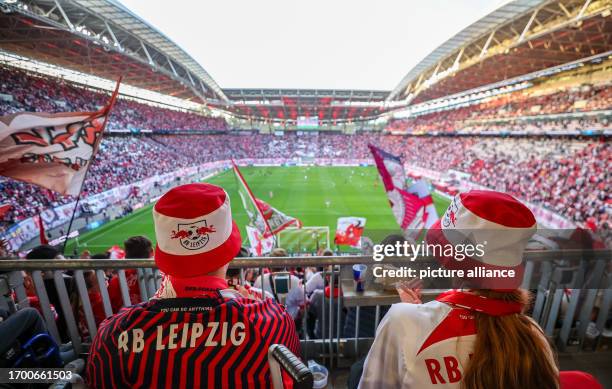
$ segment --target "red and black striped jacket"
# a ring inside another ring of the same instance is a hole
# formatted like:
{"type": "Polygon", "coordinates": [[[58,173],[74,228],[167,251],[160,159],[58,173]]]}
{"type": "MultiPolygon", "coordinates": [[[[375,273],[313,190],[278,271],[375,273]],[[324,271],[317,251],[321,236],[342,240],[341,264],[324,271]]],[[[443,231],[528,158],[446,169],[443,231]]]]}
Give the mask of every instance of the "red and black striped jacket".
{"type": "Polygon", "coordinates": [[[270,372],[267,360],[267,348],[273,344],[284,344],[298,356],[300,352],[299,340],[296,334],[294,322],[284,308],[272,299],[254,300],[242,297],[228,298],[218,290],[216,294],[193,298],[156,299],[122,310],[102,323],[92,345],[86,372],[86,382],[93,388],[271,388],[270,372]]]}

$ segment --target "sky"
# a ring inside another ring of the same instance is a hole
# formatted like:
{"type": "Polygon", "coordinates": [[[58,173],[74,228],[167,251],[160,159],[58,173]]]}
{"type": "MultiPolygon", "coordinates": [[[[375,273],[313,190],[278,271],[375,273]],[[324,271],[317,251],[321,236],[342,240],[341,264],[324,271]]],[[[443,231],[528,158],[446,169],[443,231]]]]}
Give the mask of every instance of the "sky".
{"type": "Polygon", "coordinates": [[[416,64],[441,44],[467,26],[509,1],[507,0],[309,0],[223,0],[207,1],[185,0],[120,0],[125,6],[166,35],[200,63],[222,88],[287,88],[392,90],[410,70],[416,64]]]}

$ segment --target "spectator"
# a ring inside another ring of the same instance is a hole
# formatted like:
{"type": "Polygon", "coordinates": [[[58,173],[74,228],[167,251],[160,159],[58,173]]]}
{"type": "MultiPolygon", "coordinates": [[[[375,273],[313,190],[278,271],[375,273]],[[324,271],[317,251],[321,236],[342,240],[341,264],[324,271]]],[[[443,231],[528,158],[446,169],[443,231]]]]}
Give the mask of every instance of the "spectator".
{"type": "Polygon", "coordinates": [[[329,338],[330,334],[329,328],[331,328],[331,337],[338,337],[338,328],[342,329],[344,325],[346,314],[346,310],[343,305],[341,290],[339,286],[339,275],[334,278],[334,283],[333,288],[330,284],[330,277],[326,276],[325,282],[326,286],[322,289],[315,289],[309,299],[307,318],[307,330],[310,338],[316,339],[329,338]],[[329,317],[331,296],[333,292],[333,304],[339,307],[340,321],[338,325],[338,318],[335,314],[337,307],[332,310],[334,313],[331,318],[329,317]],[[325,325],[325,327],[323,321],[323,315],[327,315],[325,325]]]}
{"type": "MultiPolygon", "coordinates": [[[[94,322],[96,326],[99,326],[106,317],[102,298],[99,285],[95,271],[90,270],[83,272],[84,280],[89,302],[92,310],[94,322]]],[[[75,313],[75,320],[80,333],[83,338],[90,339],[91,333],[90,333],[84,310],[82,298],[80,298],[80,294],[74,291],[71,298],[71,304],[72,308],[75,313]]]]}
{"type": "MultiPolygon", "coordinates": [[[[128,239],[124,242],[125,254],[125,259],[147,259],[153,257],[153,250],[151,241],[147,237],[141,236],[135,236],[128,239]]],[[[129,298],[132,304],[140,303],[142,300],[139,287],[138,278],[138,273],[136,269],[128,269],[124,271],[127,284],[129,298]]],[[[121,293],[119,277],[116,273],[111,279],[109,283],[108,290],[112,306],[113,312],[118,312],[123,305],[123,299],[121,293]]]]}
{"type": "Polygon", "coordinates": [[[267,360],[267,348],[274,343],[285,344],[294,354],[299,354],[299,343],[291,317],[272,299],[257,300],[246,289],[241,292],[229,288],[225,279],[229,263],[240,250],[241,240],[239,231],[232,219],[226,192],[221,188],[208,184],[189,184],[174,188],[160,198],[153,209],[157,241],[155,256],[156,264],[165,275],[160,288],[150,301],[121,310],[118,314],[103,322],[93,343],[87,369],[87,383],[93,388],[131,387],[231,387],[235,388],[270,387],[271,378],[267,360]],[[192,220],[207,220],[206,224],[192,220]],[[146,361],[165,361],[151,364],[146,361]]]}
{"type": "MultiPolygon", "coordinates": [[[[307,268],[305,273],[306,277],[305,291],[307,296],[309,296],[316,290],[323,290],[326,284],[325,280],[324,280],[322,275],[323,267],[317,269],[313,268],[307,268]],[[315,273],[313,269],[317,271],[315,273]]],[[[321,252],[321,256],[333,256],[333,251],[327,248],[321,252]]]]}
{"type": "MultiPolygon", "coordinates": [[[[285,304],[287,311],[293,319],[299,321],[300,313],[305,304],[304,288],[301,280],[296,276],[284,271],[282,267],[272,268],[272,273],[263,274],[263,287],[262,284],[262,275],[258,276],[253,286],[266,292],[270,292],[278,303],[285,304]]],[[[275,248],[270,255],[272,257],[286,257],[287,253],[285,249],[281,248],[275,248]]]]}
{"type": "MultiPolygon", "coordinates": [[[[495,279],[467,280],[472,289],[465,291],[448,291],[432,302],[422,305],[418,291],[407,289],[400,295],[404,303],[394,304],[381,322],[371,349],[366,359],[359,387],[363,389],[384,387],[433,388],[442,385],[452,388],[528,388],[557,389],[559,385],[559,373],[554,354],[541,328],[525,312],[530,298],[526,291],[517,288],[520,283],[518,279],[495,279]]],[[[442,220],[442,224],[452,221],[452,229],[460,231],[471,225],[481,226],[493,223],[501,227],[495,246],[488,247],[483,256],[473,260],[480,266],[492,268],[517,269],[520,265],[526,244],[537,228],[535,218],[529,209],[510,196],[498,192],[472,191],[460,196],[460,201],[453,203],[442,220]],[[494,255],[500,247],[504,247],[503,258],[494,255]]],[[[440,223],[428,231],[427,244],[443,244],[449,232],[441,233],[440,223]]],[[[440,257],[444,266],[452,270],[464,264],[451,257],[440,257]]],[[[478,229],[470,232],[479,235],[478,229]]]]}
{"type": "MultiPolygon", "coordinates": [[[[33,308],[24,308],[10,315],[8,311],[0,309],[0,368],[16,367],[14,365],[24,351],[22,346],[39,334],[48,334],[46,327],[40,314],[33,308]]],[[[19,367],[61,367],[63,364],[58,346],[47,339],[39,341],[37,347],[33,349],[37,352],[37,362],[35,366],[21,364],[19,367]],[[54,348],[56,352],[48,352],[54,348]],[[41,351],[41,349],[44,342],[44,347],[41,351]]],[[[33,360],[28,363],[34,363],[33,360]]],[[[74,354],[68,353],[73,356],[74,354]]]]}
{"type": "MultiPolygon", "coordinates": [[[[64,281],[65,288],[67,293],[67,297],[72,294],[73,288],[72,277],[60,271],[54,272],[43,272],[43,279],[44,287],[51,305],[57,313],[57,317],[56,321],[61,341],[66,343],[70,340],[63,310],[58,290],[55,281],[55,274],[59,274],[60,278],[64,281]]],[[[31,260],[63,260],[61,253],[55,247],[47,245],[41,245],[34,248],[26,255],[26,259],[31,260]]],[[[34,297],[38,302],[38,296],[33,294],[34,290],[31,290],[29,297],[34,297]]]]}

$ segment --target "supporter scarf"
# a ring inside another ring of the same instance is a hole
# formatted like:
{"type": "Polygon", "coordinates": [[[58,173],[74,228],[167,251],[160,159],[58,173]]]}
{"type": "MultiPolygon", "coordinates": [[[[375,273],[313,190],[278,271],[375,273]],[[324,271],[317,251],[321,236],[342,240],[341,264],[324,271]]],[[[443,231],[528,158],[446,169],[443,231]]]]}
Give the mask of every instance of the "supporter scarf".
{"type": "Polygon", "coordinates": [[[463,308],[473,311],[480,312],[492,316],[503,316],[513,314],[521,313],[523,308],[521,303],[501,300],[455,290],[451,290],[441,294],[435,299],[438,301],[443,302],[456,307],[463,308]]]}

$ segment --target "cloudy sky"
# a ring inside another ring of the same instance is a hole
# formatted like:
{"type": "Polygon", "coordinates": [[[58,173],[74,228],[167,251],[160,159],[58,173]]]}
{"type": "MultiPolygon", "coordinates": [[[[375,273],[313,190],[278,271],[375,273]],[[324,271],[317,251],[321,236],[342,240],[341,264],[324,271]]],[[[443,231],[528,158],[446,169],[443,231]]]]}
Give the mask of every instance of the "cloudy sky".
{"type": "Polygon", "coordinates": [[[195,58],[223,88],[300,88],[373,89],[392,90],[412,67],[443,42],[470,24],[504,4],[508,0],[308,0],[225,0],[207,1],[185,0],[120,0],[124,5],[165,34],[195,58]]]}

